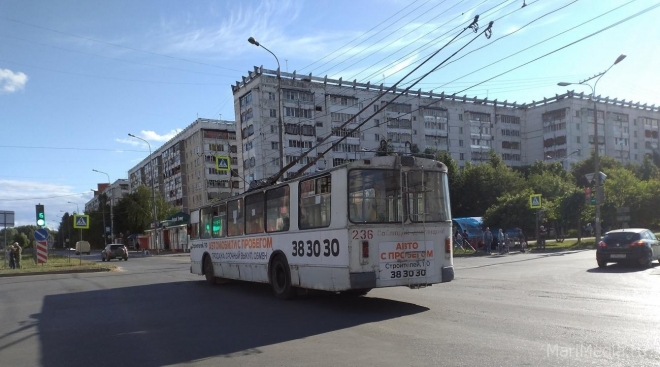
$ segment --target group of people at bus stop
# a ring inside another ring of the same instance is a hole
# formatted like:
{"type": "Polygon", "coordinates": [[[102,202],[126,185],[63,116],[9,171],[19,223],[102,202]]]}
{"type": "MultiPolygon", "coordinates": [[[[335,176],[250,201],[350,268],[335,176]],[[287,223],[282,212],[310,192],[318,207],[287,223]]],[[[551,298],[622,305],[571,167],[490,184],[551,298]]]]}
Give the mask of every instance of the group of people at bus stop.
{"type": "MultiPolygon", "coordinates": [[[[525,252],[527,247],[527,242],[523,233],[522,229],[519,228],[515,238],[511,238],[500,228],[495,235],[491,232],[489,227],[485,227],[480,240],[482,240],[484,252],[490,254],[492,249],[491,247],[494,240],[497,239],[498,253],[502,254],[509,252],[510,245],[515,245],[516,239],[521,250],[521,252],[525,252]]],[[[454,241],[460,245],[467,243],[471,248],[470,238],[466,229],[464,229],[462,233],[456,229],[454,236],[454,241]]],[[[537,249],[546,250],[546,239],[548,235],[547,229],[542,224],[539,228],[539,237],[537,241],[537,249]]]]}
{"type": "Polygon", "coordinates": [[[18,242],[14,242],[14,243],[8,246],[6,250],[6,257],[8,260],[10,269],[21,269],[21,263],[22,249],[18,242]]]}

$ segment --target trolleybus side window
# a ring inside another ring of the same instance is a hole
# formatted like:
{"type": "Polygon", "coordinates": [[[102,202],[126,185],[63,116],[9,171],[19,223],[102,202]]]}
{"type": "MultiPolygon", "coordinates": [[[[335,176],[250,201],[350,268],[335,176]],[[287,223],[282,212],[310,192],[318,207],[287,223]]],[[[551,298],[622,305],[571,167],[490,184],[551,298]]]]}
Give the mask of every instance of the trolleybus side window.
{"type": "Polygon", "coordinates": [[[356,169],[349,171],[349,218],[352,223],[399,223],[403,220],[404,212],[404,205],[402,205],[400,178],[400,172],[395,170],[363,169],[365,170],[356,169]]]}
{"type": "Polygon", "coordinates": [[[428,171],[411,171],[407,173],[408,197],[408,211],[410,214],[410,220],[414,222],[431,222],[446,221],[450,220],[449,199],[447,183],[447,176],[440,172],[428,171]]]}
{"type": "Polygon", "coordinates": [[[330,225],[331,213],[331,177],[329,175],[300,182],[299,217],[299,229],[305,229],[327,227],[330,225]]]}
{"type": "Polygon", "coordinates": [[[230,201],[227,204],[228,223],[227,227],[227,231],[228,236],[237,236],[242,235],[244,230],[243,203],[243,199],[241,198],[236,200],[230,201]]]}
{"type": "Polygon", "coordinates": [[[226,210],[226,203],[223,203],[217,206],[214,206],[215,212],[212,218],[211,228],[212,232],[212,238],[221,238],[226,236],[227,219],[226,210]]]}
{"type": "Polygon", "coordinates": [[[245,197],[245,214],[246,234],[264,233],[264,192],[259,192],[245,197]]]}
{"type": "Polygon", "coordinates": [[[288,231],[289,229],[290,195],[289,186],[284,186],[266,191],[266,231],[271,232],[288,231]]]}
{"type": "Polygon", "coordinates": [[[214,211],[217,209],[213,207],[208,207],[200,209],[200,226],[199,230],[201,239],[207,239],[212,237],[212,230],[211,226],[213,215],[214,217],[214,211]]]}

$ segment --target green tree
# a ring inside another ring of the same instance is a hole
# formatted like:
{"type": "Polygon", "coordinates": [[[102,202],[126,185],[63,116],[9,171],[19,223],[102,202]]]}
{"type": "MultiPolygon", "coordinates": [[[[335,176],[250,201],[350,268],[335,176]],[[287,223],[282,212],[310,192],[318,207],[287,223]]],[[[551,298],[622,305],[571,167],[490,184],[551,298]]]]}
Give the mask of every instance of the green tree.
{"type": "Polygon", "coordinates": [[[645,155],[642,164],[637,166],[627,167],[630,170],[636,175],[638,179],[645,181],[656,180],[660,178],[660,173],[657,167],[649,155],[645,155]]]}
{"type": "Polygon", "coordinates": [[[514,171],[503,163],[500,157],[491,152],[489,163],[477,165],[467,164],[462,172],[460,185],[456,195],[460,203],[454,216],[458,217],[475,216],[483,216],[487,209],[498,202],[498,197],[506,194],[519,192],[525,188],[525,182],[520,173],[514,171]]]}
{"type": "Polygon", "coordinates": [[[527,188],[515,193],[507,193],[497,198],[497,201],[486,210],[483,219],[485,225],[507,229],[518,227],[522,229],[524,233],[528,236],[534,233],[535,225],[535,210],[530,208],[529,201],[529,197],[533,194],[532,190],[527,188]]]}
{"type": "Polygon", "coordinates": [[[20,246],[24,248],[28,247],[29,242],[28,237],[25,233],[23,233],[17,232],[14,236],[12,240],[14,241],[12,242],[17,242],[20,246]]]}
{"type": "MultiPolygon", "coordinates": [[[[152,194],[151,190],[145,186],[139,186],[136,192],[126,195],[118,202],[114,209],[115,219],[115,230],[116,234],[126,234],[141,233],[145,230],[150,228],[153,221],[152,200],[152,194]]],[[[170,205],[165,200],[160,194],[156,194],[157,221],[161,221],[177,212],[177,208],[170,205]]]]}
{"type": "MultiPolygon", "coordinates": [[[[594,173],[594,157],[592,152],[591,156],[583,161],[577,162],[574,164],[571,172],[575,180],[576,185],[583,187],[591,186],[591,183],[587,182],[585,175],[594,173]]],[[[615,168],[623,168],[622,164],[611,157],[607,156],[600,156],[599,161],[600,171],[609,175],[608,170],[615,168]]]]}

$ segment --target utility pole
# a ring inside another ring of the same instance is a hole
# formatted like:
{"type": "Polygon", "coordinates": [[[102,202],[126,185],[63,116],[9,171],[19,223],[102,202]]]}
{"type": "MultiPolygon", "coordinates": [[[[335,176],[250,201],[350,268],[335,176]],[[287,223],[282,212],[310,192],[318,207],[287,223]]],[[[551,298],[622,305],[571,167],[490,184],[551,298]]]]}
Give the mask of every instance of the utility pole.
{"type": "Polygon", "coordinates": [[[627,57],[622,53],[608,69],[594,76],[581,81],[577,83],[571,83],[561,82],[557,84],[560,86],[566,86],[574,84],[585,85],[590,87],[592,91],[592,97],[594,105],[594,178],[596,194],[595,213],[595,241],[596,245],[600,242],[601,232],[601,227],[600,218],[601,214],[600,209],[601,202],[601,197],[604,197],[603,192],[603,186],[601,188],[600,165],[598,126],[597,101],[595,92],[598,81],[614,66],[627,57]],[[593,87],[585,82],[596,79],[593,87]]]}

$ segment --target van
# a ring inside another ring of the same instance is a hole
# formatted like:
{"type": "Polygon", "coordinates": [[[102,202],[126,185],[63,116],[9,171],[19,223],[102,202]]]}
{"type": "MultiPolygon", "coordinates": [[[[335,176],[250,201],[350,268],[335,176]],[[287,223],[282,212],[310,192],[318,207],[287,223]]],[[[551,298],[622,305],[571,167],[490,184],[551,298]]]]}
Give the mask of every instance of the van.
{"type": "Polygon", "coordinates": [[[75,250],[75,254],[78,255],[82,253],[90,254],[91,248],[90,243],[87,241],[77,241],[76,244],[75,250]]]}

